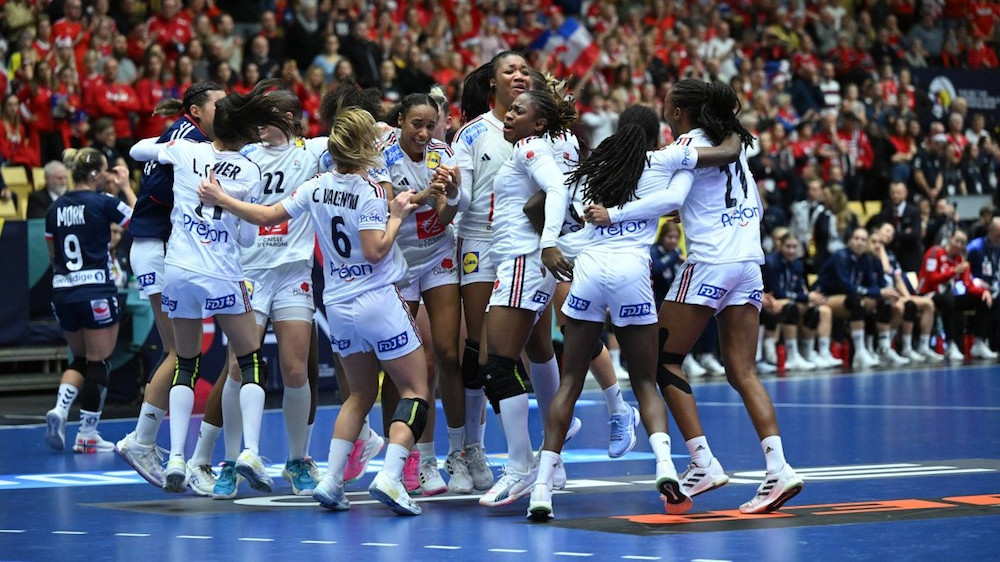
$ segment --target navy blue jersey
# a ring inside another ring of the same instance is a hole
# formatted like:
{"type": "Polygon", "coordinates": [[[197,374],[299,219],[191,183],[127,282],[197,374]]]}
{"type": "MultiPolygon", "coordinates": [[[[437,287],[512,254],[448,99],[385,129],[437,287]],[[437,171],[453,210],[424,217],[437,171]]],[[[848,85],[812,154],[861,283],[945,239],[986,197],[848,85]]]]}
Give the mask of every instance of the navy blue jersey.
{"type": "MultiPolygon", "coordinates": [[[[134,237],[149,238],[156,238],[167,241],[171,229],[170,214],[173,205],[173,167],[160,164],[156,159],[145,163],[140,184],[140,189],[129,230],[134,237]]],[[[206,142],[210,140],[195,122],[186,114],[181,117],[165,132],[159,137],[158,142],[164,142],[184,138],[197,142],[206,142]]]]}
{"type": "Polygon", "coordinates": [[[865,254],[858,256],[852,253],[848,247],[834,252],[825,262],[819,272],[818,281],[820,291],[828,296],[841,294],[846,295],[854,294],[874,297],[879,295],[882,275],[881,268],[871,254],[865,254]]]}
{"type": "Polygon", "coordinates": [[[967,256],[972,276],[981,280],[986,283],[995,295],[1000,289],[1000,246],[992,246],[986,236],[973,239],[967,246],[967,256]]]}
{"type": "Polygon", "coordinates": [[[797,302],[808,303],[808,292],[804,267],[801,258],[789,261],[784,258],[780,252],[775,252],[766,256],[762,271],[764,283],[764,290],[777,299],[787,299],[797,302]]]}
{"type": "Polygon", "coordinates": [[[117,290],[109,270],[110,225],[114,222],[126,227],[131,216],[132,209],[122,201],[104,194],[86,190],[75,190],[66,193],[53,202],[47,213],[45,234],[53,249],[53,303],[60,304],[85,301],[114,295],[117,290]]]}
{"type": "Polygon", "coordinates": [[[655,298],[657,303],[661,302],[668,292],[671,285],[681,264],[683,263],[680,252],[676,249],[668,252],[664,250],[662,246],[654,243],[651,247],[651,274],[655,298]]]}

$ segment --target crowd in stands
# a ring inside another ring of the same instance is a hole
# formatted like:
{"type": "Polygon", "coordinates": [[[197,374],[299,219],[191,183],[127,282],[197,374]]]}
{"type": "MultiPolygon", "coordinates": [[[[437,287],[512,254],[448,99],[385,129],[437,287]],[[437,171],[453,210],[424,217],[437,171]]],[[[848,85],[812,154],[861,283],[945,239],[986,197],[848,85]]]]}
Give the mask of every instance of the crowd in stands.
{"type": "MultiPolygon", "coordinates": [[[[647,104],[660,111],[666,90],[679,78],[718,79],[732,86],[742,101],[742,120],[759,139],[749,161],[764,200],[765,251],[778,250],[769,235],[777,227],[788,227],[801,244],[807,272],[814,275],[827,257],[847,247],[855,227],[874,220],[851,209],[853,201],[880,201],[882,212],[873,219],[894,224],[897,234],[891,245],[904,272],[916,272],[929,248],[946,245],[960,226],[970,226],[969,241],[984,236],[993,218],[993,207],[985,204],[979,217],[958,216],[954,198],[967,195],[998,196],[1000,156],[993,114],[972,110],[962,97],[953,98],[942,116],[933,116],[926,85],[915,82],[912,69],[933,67],[976,69],[996,80],[999,2],[995,0],[774,0],[640,1],[282,0],[7,0],[3,5],[3,39],[0,43],[0,123],[0,155],[3,165],[37,167],[59,160],[63,148],[96,145],[113,162],[125,157],[134,140],[160,134],[168,123],[151,112],[162,99],[179,98],[190,83],[213,79],[228,89],[245,92],[263,78],[280,77],[301,97],[309,136],[325,134],[317,112],[324,93],[346,80],[381,89],[386,109],[406,95],[441,84],[453,103],[449,137],[461,126],[460,102],[464,76],[503,49],[521,50],[535,67],[564,77],[571,71],[561,50],[545,43],[570,17],[581,23],[599,50],[590,67],[571,80],[581,113],[579,134],[587,150],[614,132],[619,112],[631,104],[647,104]]],[[[664,123],[663,142],[672,141],[664,123]]]]}

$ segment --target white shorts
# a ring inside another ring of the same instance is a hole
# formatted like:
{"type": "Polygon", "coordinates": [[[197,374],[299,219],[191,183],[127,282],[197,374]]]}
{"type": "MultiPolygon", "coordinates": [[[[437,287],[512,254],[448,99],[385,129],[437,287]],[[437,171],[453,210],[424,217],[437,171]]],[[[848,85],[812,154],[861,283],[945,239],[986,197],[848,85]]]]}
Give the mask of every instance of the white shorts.
{"type": "Polygon", "coordinates": [[[418,330],[406,304],[394,285],[365,292],[349,302],[326,305],[327,318],[330,329],[330,339],[333,352],[345,357],[357,353],[371,351],[381,360],[392,360],[406,355],[420,348],[422,343],[418,330]]]}
{"type": "MultiPolygon", "coordinates": [[[[306,261],[281,264],[269,269],[245,270],[244,274],[248,281],[253,311],[274,318],[274,311],[294,307],[315,310],[311,265],[306,261]]],[[[305,321],[311,321],[311,317],[305,321]]]]}
{"type": "Polygon", "coordinates": [[[202,319],[221,314],[240,314],[251,311],[250,295],[244,281],[220,280],[202,275],[171,265],[165,265],[165,282],[161,298],[162,309],[171,318],[202,319]]]}
{"type": "Polygon", "coordinates": [[[467,239],[459,239],[459,257],[462,268],[461,275],[461,286],[473,283],[492,283],[497,279],[496,266],[489,257],[491,241],[467,239]]]}
{"type": "Polygon", "coordinates": [[[497,275],[486,311],[495,306],[525,309],[538,313],[544,310],[553,296],[557,280],[541,262],[540,253],[536,253],[502,261],[497,268],[497,275]]]}
{"type": "Polygon", "coordinates": [[[456,263],[456,246],[453,240],[449,238],[433,255],[427,258],[420,263],[409,264],[408,285],[401,288],[400,292],[407,302],[420,301],[420,296],[426,291],[444,285],[457,285],[459,281],[459,270],[456,263]]]}
{"type": "Polygon", "coordinates": [[[752,262],[740,262],[721,264],[692,263],[688,262],[674,280],[664,300],[711,307],[718,313],[727,307],[752,303],[760,311],[763,288],[763,283],[760,264],[752,262]]]}
{"type": "Polygon", "coordinates": [[[610,253],[586,252],[577,256],[573,271],[573,278],[569,293],[561,309],[566,316],[578,320],[603,323],[607,310],[614,326],[647,325],[657,323],[658,316],[650,279],[651,261],[649,252],[620,252],[610,253]]]}
{"type": "Polygon", "coordinates": [[[157,238],[135,238],[131,246],[129,257],[132,270],[143,293],[147,297],[162,293],[164,285],[164,260],[166,249],[166,242],[157,238]]]}

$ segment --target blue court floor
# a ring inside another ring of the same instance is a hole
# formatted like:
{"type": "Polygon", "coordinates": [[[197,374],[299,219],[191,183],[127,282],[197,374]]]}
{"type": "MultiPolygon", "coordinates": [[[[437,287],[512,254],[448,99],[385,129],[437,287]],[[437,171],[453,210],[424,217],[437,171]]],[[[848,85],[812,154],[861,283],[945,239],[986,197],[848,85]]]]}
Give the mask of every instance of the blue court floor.
{"type": "MultiPolygon", "coordinates": [[[[502,508],[482,508],[473,496],[444,495],[423,499],[423,516],[400,518],[368,497],[366,490],[374,471],[349,487],[350,512],[328,512],[308,498],[291,496],[288,484],[279,478],[286,443],[280,411],[265,413],[262,455],[272,458],[277,490],[268,496],[246,488],[235,501],[169,495],[147,484],[114,454],[82,455],[52,452],[43,442],[44,425],[0,427],[0,560],[358,560],[486,560],[507,562],[593,560],[731,561],[919,560],[997,560],[1000,551],[1000,368],[996,364],[851,374],[814,374],[802,377],[764,380],[778,412],[786,456],[806,481],[805,489],[776,514],[741,516],[736,508],[753,495],[764,471],[760,446],[737,394],[723,381],[697,383],[695,391],[710,444],[731,478],[729,485],[696,498],[693,511],[683,516],[667,516],[653,486],[653,461],[644,435],[635,451],[616,461],[607,457],[607,411],[599,392],[588,391],[576,409],[585,426],[564,452],[570,485],[554,498],[556,520],[536,524],[525,519],[527,499],[502,508]]],[[[324,461],[337,407],[320,409],[313,439],[312,456],[324,461]]],[[[491,414],[485,445],[497,473],[502,465],[505,441],[491,414]]],[[[114,441],[133,428],[134,419],[102,421],[101,432],[114,441]]],[[[682,471],[688,459],[680,435],[672,431],[676,466],[682,471]]],[[[439,414],[438,456],[445,457],[446,434],[439,414]]],[[[540,442],[540,423],[533,408],[531,423],[540,442]]],[[[159,441],[167,443],[167,424],[163,424],[159,441]]],[[[72,439],[78,426],[71,422],[67,438],[72,439]]]]}

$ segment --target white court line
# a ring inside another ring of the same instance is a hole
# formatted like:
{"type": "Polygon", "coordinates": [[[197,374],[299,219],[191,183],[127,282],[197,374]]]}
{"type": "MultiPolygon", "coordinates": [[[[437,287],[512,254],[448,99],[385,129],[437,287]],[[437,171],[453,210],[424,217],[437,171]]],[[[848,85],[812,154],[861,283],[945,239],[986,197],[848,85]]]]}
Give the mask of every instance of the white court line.
{"type": "Polygon", "coordinates": [[[71,535],[85,535],[89,533],[82,531],[81,531],[52,531],[52,534],[71,535]]]}
{"type": "Polygon", "coordinates": [[[186,535],[179,535],[174,538],[183,539],[205,540],[209,540],[213,538],[212,536],[206,536],[186,535]]]}
{"type": "Polygon", "coordinates": [[[246,537],[242,537],[238,539],[241,541],[254,542],[274,542],[275,539],[271,538],[246,537]]]}
{"type": "Polygon", "coordinates": [[[26,531],[27,530],[17,529],[0,529],[0,533],[12,534],[16,534],[25,533],[26,531]]]}
{"type": "Polygon", "coordinates": [[[360,544],[363,546],[388,547],[395,547],[399,545],[395,543],[387,543],[369,542],[365,542],[360,544]]]}
{"type": "Polygon", "coordinates": [[[653,556],[628,555],[624,555],[620,558],[624,559],[635,560],[661,560],[661,557],[653,556]]]}
{"type": "Polygon", "coordinates": [[[560,556],[583,557],[589,557],[593,556],[593,553],[571,552],[555,552],[554,555],[560,556]]]}
{"type": "Polygon", "coordinates": [[[524,553],[528,551],[521,549],[511,549],[495,548],[493,549],[489,549],[489,552],[506,553],[524,553]]]}
{"type": "Polygon", "coordinates": [[[130,533],[120,532],[113,535],[120,537],[149,537],[152,536],[148,533],[130,533]]]}
{"type": "Polygon", "coordinates": [[[423,547],[429,549],[452,550],[457,550],[463,548],[460,546],[436,545],[426,545],[423,547]]]}
{"type": "Polygon", "coordinates": [[[320,544],[322,545],[337,544],[336,541],[314,540],[301,540],[303,541],[299,541],[303,544],[320,544]]]}

